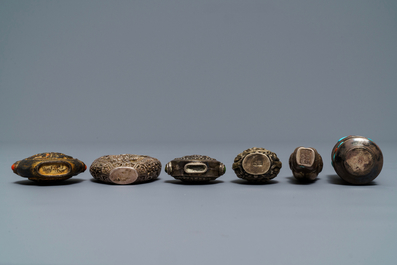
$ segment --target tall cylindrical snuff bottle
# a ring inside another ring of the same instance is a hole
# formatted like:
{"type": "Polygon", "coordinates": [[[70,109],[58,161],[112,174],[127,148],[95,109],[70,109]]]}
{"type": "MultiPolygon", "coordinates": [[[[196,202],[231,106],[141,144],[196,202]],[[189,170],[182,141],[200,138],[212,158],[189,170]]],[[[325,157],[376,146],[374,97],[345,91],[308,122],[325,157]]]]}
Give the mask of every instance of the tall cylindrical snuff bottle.
{"type": "Polygon", "coordinates": [[[367,184],[374,180],[378,176],[382,169],[383,165],[383,155],[379,147],[369,138],[361,136],[350,135],[339,139],[332,150],[331,157],[333,166],[337,174],[344,180],[352,184],[367,184]]]}

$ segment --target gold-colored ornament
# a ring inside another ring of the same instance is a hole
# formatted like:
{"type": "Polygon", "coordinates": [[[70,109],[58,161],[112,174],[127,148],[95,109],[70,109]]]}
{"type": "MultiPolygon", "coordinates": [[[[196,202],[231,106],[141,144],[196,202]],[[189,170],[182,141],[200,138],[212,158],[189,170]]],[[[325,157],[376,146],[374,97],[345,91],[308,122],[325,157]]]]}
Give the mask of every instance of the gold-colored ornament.
{"type": "Polygon", "coordinates": [[[80,173],[85,171],[87,167],[83,162],[70,156],[68,156],[62,153],[52,152],[44,153],[37,154],[22,160],[15,162],[11,167],[14,173],[20,176],[28,178],[29,180],[41,182],[53,182],[65,180],[70,178],[80,173]]]}

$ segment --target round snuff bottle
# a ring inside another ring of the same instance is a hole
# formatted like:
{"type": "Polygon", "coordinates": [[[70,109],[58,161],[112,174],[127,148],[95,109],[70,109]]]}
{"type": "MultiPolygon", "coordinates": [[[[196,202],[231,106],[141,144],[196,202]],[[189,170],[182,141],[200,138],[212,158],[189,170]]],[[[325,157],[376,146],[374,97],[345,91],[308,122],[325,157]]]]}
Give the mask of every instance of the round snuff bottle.
{"type": "Polygon", "coordinates": [[[248,149],[237,155],[232,166],[232,168],[235,172],[238,177],[246,180],[252,182],[266,182],[276,177],[278,174],[282,166],[281,162],[275,153],[268,150],[264,148],[253,147],[253,148],[248,149]]]}
{"type": "Polygon", "coordinates": [[[350,135],[339,139],[332,150],[331,157],[333,166],[337,174],[344,180],[352,184],[367,184],[374,180],[381,172],[383,165],[383,155],[379,146],[372,141],[372,139],[361,136],[350,135]]]}

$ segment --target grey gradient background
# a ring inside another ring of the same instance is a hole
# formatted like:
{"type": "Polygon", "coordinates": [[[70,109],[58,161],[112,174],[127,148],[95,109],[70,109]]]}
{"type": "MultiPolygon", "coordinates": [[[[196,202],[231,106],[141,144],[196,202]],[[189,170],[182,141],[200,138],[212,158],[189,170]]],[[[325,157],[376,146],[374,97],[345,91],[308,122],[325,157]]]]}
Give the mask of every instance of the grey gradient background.
{"type": "Polygon", "coordinates": [[[309,1],[0,1],[0,264],[333,264],[397,264],[397,182],[396,173],[397,145],[395,138],[397,105],[397,2],[359,0],[309,1]],[[132,153],[153,155],[164,164],[174,158],[195,153],[208,155],[225,163],[228,172],[218,181],[208,185],[184,185],[162,172],[159,180],[146,184],[122,186],[101,184],[93,181],[88,171],[60,185],[41,186],[14,175],[10,169],[11,163],[37,153],[57,150],[78,158],[90,165],[95,158],[107,154],[132,153]],[[339,138],[350,133],[371,137],[382,149],[385,160],[382,174],[368,186],[348,186],[336,176],[330,164],[330,150],[339,138]],[[268,185],[250,185],[238,180],[231,169],[234,156],[252,146],[264,147],[277,153],[284,165],[279,176],[268,185]],[[301,145],[316,147],[324,159],[324,169],[315,183],[300,186],[293,178],[287,162],[292,150],[301,145]]]}
{"type": "Polygon", "coordinates": [[[22,143],[69,142],[136,142],[215,141],[233,142],[247,139],[261,141],[266,138],[272,141],[333,141],[346,134],[361,134],[377,140],[394,141],[397,88],[397,3],[393,1],[342,1],[215,1],[0,1],[0,83],[1,141],[22,143]]]}

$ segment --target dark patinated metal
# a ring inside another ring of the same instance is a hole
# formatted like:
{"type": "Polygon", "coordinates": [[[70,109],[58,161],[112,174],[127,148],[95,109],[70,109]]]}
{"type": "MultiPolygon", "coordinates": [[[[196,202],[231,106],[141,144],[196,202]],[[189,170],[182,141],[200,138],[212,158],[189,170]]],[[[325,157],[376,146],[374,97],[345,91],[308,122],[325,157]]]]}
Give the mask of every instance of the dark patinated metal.
{"type": "Polygon", "coordinates": [[[323,161],[321,156],[315,148],[309,147],[310,148],[302,147],[297,147],[291,155],[289,159],[289,165],[294,177],[298,180],[303,181],[314,181],[323,168],[323,161]]]}
{"type": "Polygon", "coordinates": [[[46,153],[40,153],[19,161],[15,162],[11,167],[14,173],[22,177],[25,177],[32,181],[45,182],[53,182],[65,180],[70,178],[80,173],[85,171],[87,167],[83,162],[70,156],[66,155],[62,153],[52,152],[46,153]]]}
{"type": "Polygon", "coordinates": [[[161,162],[157,159],[146,155],[124,154],[118,155],[106,155],[96,159],[90,166],[90,172],[93,177],[102,182],[118,184],[125,184],[138,183],[153,180],[157,178],[161,171],[161,162]]]}
{"type": "Polygon", "coordinates": [[[339,176],[344,180],[352,184],[365,184],[369,183],[377,177],[381,171],[383,166],[383,155],[379,147],[371,139],[360,136],[355,136],[351,135],[342,138],[337,142],[332,150],[331,159],[332,157],[332,165],[339,176]]]}
{"type": "Polygon", "coordinates": [[[282,164],[275,153],[268,150],[264,148],[259,148],[255,147],[246,150],[236,156],[233,163],[232,168],[235,172],[238,177],[247,180],[251,182],[265,182],[276,177],[280,170],[282,166],[282,164]]]}
{"type": "Polygon", "coordinates": [[[206,182],[214,180],[224,174],[226,170],[226,168],[224,164],[211,157],[200,155],[191,155],[189,156],[185,156],[180,158],[176,158],[168,163],[165,167],[165,171],[170,175],[176,179],[181,180],[185,182],[206,182]]]}

